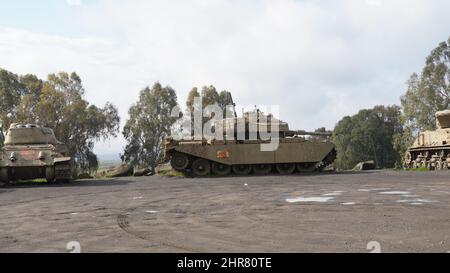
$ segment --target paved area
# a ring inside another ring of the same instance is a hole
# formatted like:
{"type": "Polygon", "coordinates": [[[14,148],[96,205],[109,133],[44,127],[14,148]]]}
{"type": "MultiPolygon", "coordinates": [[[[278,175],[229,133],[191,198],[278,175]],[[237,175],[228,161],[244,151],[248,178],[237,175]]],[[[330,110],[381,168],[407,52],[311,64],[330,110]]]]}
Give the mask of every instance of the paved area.
{"type": "Polygon", "coordinates": [[[450,252],[450,172],[412,172],[374,171],[362,173],[336,173],[312,175],[210,178],[199,179],[187,178],[149,177],[83,181],[67,185],[26,184],[0,188],[0,252],[66,252],[67,242],[76,241],[80,243],[82,252],[369,252],[366,247],[380,246],[382,252],[450,252]]]}

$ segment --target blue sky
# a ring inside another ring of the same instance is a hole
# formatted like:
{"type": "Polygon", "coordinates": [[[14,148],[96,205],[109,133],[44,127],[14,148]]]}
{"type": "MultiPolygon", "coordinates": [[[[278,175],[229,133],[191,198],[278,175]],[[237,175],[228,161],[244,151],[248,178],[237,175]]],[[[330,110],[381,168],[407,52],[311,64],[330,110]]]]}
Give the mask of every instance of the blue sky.
{"type": "MultiPolygon", "coordinates": [[[[444,0],[277,0],[126,0],[80,0],[80,5],[74,5],[79,0],[0,0],[0,67],[21,74],[32,73],[44,78],[50,73],[61,71],[75,71],[82,77],[86,90],[86,99],[100,107],[109,100],[118,107],[124,123],[129,106],[137,100],[140,89],[157,81],[176,89],[181,104],[185,100],[186,94],[193,86],[214,85],[221,90],[226,89],[232,92],[237,103],[243,105],[279,105],[281,118],[291,124],[293,128],[311,130],[323,126],[331,128],[344,116],[378,104],[398,104],[408,78],[414,72],[420,72],[427,55],[440,42],[448,39],[450,32],[450,1],[444,0]]],[[[96,145],[96,152],[103,154],[119,154],[125,142],[120,138],[96,145]]]]}
{"type": "MultiPolygon", "coordinates": [[[[37,1],[27,0],[1,0],[0,3],[1,8],[0,11],[1,25],[5,27],[11,27],[25,29],[32,31],[41,32],[58,35],[70,35],[81,34],[79,30],[76,27],[78,23],[70,19],[75,17],[81,8],[73,5],[69,5],[66,0],[41,0],[37,1]]],[[[91,1],[85,0],[81,3],[86,4],[93,2],[91,1]]]]}

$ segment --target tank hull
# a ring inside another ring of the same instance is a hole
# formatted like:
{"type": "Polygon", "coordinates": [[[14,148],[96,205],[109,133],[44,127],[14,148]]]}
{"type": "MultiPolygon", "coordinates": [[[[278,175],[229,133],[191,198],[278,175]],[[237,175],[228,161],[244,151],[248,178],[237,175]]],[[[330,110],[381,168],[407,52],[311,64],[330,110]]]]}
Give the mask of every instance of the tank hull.
{"type": "Polygon", "coordinates": [[[55,153],[55,147],[52,145],[39,146],[9,146],[1,148],[0,173],[0,181],[6,183],[11,181],[37,179],[43,178],[49,182],[58,181],[67,181],[71,179],[71,157],[62,157],[55,153]],[[14,156],[14,160],[12,160],[11,156],[14,156]]]}
{"type": "MultiPolygon", "coordinates": [[[[257,141],[242,141],[244,142],[230,141],[224,142],[222,141],[210,143],[198,141],[184,141],[168,144],[166,147],[166,161],[171,161],[174,168],[179,171],[195,173],[195,162],[199,160],[203,160],[207,162],[202,163],[206,168],[210,168],[205,164],[209,164],[211,170],[206,173],[213,173],[221,175],[226,175],[232,173],[232,170],[244,169],[243,173],[248,173],[247,169],[253,169],[254,172],[258,173],[258,166],[265,168],[265,172],[269,173],[268,169],[285,174],[291,173],[295,170],[306,171],[320,171],[333,163],[336,158],[336,153],[335,146],[332,142],[324,141],[308,141],[301,138],[293,138],[291,139],[280,139],[278,147],[275,151],[266,152],[261,150],[261,145],[265,142],[257,141]],[[223,170],[219,170],[217,166],[220,166],[223,170]]],[[[235,171],[235,174],[241,174],[241,171],[235,171]]]]}
{"type": "Polygon", "coordinates": [[[408,169],[427,168],[431,170],[445,170],[450,169],[450,110],[445,110],[436,113],[436,130],[420,132],[411,147],[410,146],[405,155],[404,168],[408,169]]]}
{"type": "Polygon", "coordinates": [[[7,183],[19,180],[27,180],[44,178],[49,182],[63,182],[70,181],[72,176],[71,159],[68,155],[68,149],[64,144],[57,141],[52,130],[35,125],[27,125],[13,124],[8,131],[6,137],[5,146],[0,148],[0,182],[7,183]]]}

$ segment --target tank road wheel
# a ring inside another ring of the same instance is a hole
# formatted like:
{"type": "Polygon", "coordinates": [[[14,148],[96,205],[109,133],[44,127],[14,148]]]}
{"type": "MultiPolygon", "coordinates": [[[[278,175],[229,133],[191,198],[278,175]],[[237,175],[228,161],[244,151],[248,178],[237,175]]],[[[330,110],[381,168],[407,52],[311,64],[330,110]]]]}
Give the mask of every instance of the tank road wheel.
{"type": "Polygon", "coordinates": [[[232,168],[234,174],[239,175],[248,175],[250,174],[252,170],[252,166],[250,165],[234,165],[232,168]]]}
{"type": "Polygon", "coordinates": [[[313,172],[316,168],[316,164],[314,163],[299,163],[297,164],[296,165],[297,171],[301,173],[308,173],[313,172]]]}
{"type": "Polygon", "coordinates": [[[446,160],[443,162],[443,166],[442,169],[444,170],[448,170],[449,169],[449,165],[446,160]]]}
{"type": "Polygon", "coordinates": [[[292,163],[281,163],[276,165],[277,172],[283,175],[287,175],[291,174],[295,171],[296,167],[296,165],[292,163]]]}
{"type": "Polygon", "coordinates": [[[171,160],[171,167],[177,171],[185,171],[188,167],[189,163],[189,159],[187,155],[182,153],[178,153],[178,152],[173,154],[171,160]]]}
{"type": "Polygon", "coordinates": [[[0,168],[0,181],[5,183],[9,182],[8,169],[6,168],[0,168]]]}
{"type": "Polygon", "coordinates": [[[52,183],[55,182],[55,171],[54,167],[46,167],[45,172],[46,179],[48,183],[52,183]]]}
{"type": "Polygon", "coordinates": [[[0,168],[0,187],[1,185],[2,184],[7,185],[9,182],[8,169],[6,168],[0,168]]]}
{"type": "Polygon", "coordinates": [[[216,175],[221,176],[225,176],[230,174],[231,172],[231,166],[215,162],[213,162],[212,165],[212,172],[216,175]]]}
{"type": "Polygon", "coordinates": [[[198,159],[193,163],[192,168],[192,172],[197,176],[206,176],[210,174],[211,170],[211,166],[210,162],[204,159],[198,159]]]}
{"type": "Polygon", "coordinates": [[[272,165],[270,164],[257,164],[253,165],[253,170],[255,174],[260,175],[265,175],[269,174],[272,170],[272,165]]]}
{"type": "Polygon", "coordinates": [[[441,171],[443,167],[443,162],[441,161],[436,161],[435,166],[434,170],[435,169],[437,171],[441,171]]]}

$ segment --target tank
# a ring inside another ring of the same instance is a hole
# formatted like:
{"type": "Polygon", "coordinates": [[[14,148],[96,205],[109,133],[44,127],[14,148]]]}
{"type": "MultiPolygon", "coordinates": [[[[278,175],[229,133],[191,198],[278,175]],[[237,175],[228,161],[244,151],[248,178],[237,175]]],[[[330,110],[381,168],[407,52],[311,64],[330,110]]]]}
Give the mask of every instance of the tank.
{"type": "MultiPolygon", "coordinates": [[[[331,133],[315,133],[303,131],[293,131],[289,129],[288,123],[276,119],[271,115],[265,116],[264,122],[260,119],[251,122],[250,116],[256,112],[246,112],[242,118],[224,119],[214,124],[215,129],[223,127],[225,138],[221,140],[210,138],[203,138],[203,140],[175,140],[169,137],[164,144],[164,161],[169,162],[174,170],[198,176],[206,176],[210,174],[225,176],[232,174],[239,175],[248,175],[252,173],[259,175],[266,175],[274,172],[285,175],[291,174],[295,172],[310,172],[321,171],[333,164],[336,158],[335,144],[331,142],[331,133]],[[259,132],[270,132],[274,123],[278,124],[279,134],[269,140],[260,136],[259,132]],[[275,139],[278,144],[276,149],[268,151],[261,150],[262,144],[269,144],[275,139]]],[[[258,109],[257,114],[261,114],[258,109]]]]}
{"type": "Polygon", "coordinates": [[[436,112],[436,131],[430,131],[420,132],[417,137],[412,146],[408,148],[405,156],[404,167],[408,169],[425,168],[432,170],[447,170],[450,166],[450,110],[436,112]]]}
{"type": "Polygon", "coordinates": [[[69,182],[71,178],[71,158],[69,154],[67,146],[57,140],[52,129],[42,127],[38,125],[30,124],[12,124],[6,133],[5,138],[4,145],[0,150],[0,181],[4,183],[8,183],[12,181],[44,178],[49,182],[69,182]]]}

